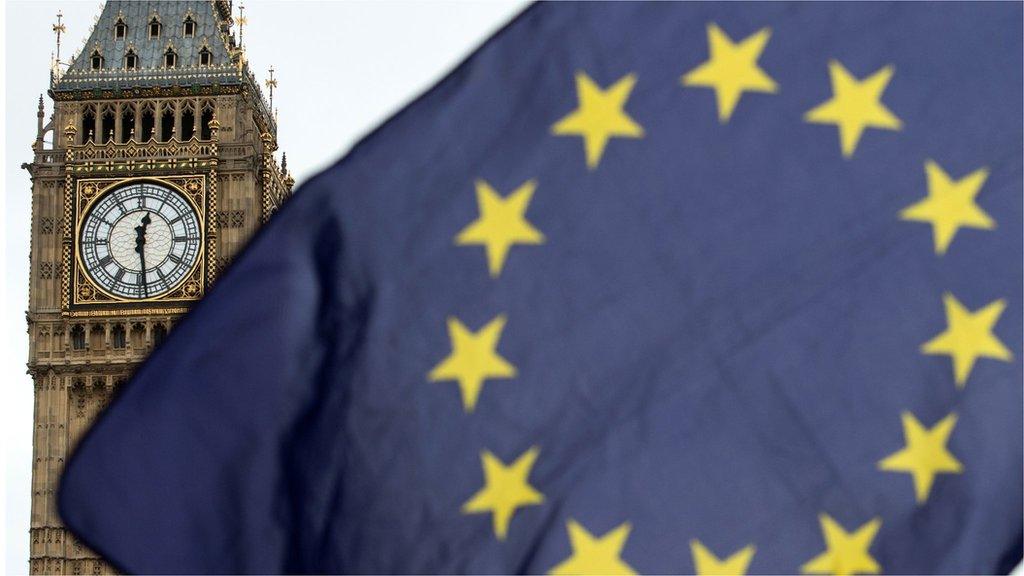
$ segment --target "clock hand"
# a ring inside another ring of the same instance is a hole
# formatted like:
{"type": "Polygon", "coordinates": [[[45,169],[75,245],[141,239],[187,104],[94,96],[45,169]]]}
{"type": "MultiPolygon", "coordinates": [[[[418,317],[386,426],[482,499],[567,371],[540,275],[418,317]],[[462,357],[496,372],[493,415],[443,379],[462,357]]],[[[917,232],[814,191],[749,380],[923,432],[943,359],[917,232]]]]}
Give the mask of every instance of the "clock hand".
{"type": "Polygon", "coordinates": [[[145,252],[144,248],[146,241],[145,237],[147,228],[151,221],[150,215],[147,211],[141,221],[141,225],[134,228],[137,234],[135,251],[139,254],[140,260],[140,269],[139,282],[142,289],[142,293],[143,297],[148,297],[148,286],[145,279],[146,270],[145,261],[145,252]]]}

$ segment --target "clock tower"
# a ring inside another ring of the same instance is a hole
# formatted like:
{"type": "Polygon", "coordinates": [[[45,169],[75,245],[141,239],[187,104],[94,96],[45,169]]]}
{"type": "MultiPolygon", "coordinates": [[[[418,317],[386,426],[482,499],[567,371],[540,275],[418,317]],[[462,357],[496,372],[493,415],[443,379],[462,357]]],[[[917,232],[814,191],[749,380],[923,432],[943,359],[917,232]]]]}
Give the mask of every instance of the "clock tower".
{"type": "MultiPolygon", "coordinates": [[[[48,92],[55,110],[47,123],[41,96],[33,161],[25,165],[32,178],[32,202],[30,296],[27,317],[30,342],[28,370],[35,383],[30,572],[50,574],[106,574],[113,569],[64,529],[57,512],[55,494],[65,461],[94,418],[144,358],[172,331],[175,323],[212,285],[231,257],[291,193],[293,182],[283,164],[276,163],[276,118],[246,60],[241,40],[243,18],[233,19],[231,1],[107,1],[81,52],[62,64],[59,52],[63,23],[54,25],[59,45],[48,92]]],[[[266,81],[272,98],[276,80],[266,81]]]]}

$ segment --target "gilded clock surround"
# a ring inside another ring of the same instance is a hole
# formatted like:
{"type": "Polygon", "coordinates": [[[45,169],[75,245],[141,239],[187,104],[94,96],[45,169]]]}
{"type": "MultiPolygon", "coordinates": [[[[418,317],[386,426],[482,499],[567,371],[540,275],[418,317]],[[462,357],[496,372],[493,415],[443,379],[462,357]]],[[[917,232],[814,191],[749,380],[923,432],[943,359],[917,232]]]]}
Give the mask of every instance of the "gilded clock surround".
{"type": "Polygon", "coordinates": [[[206,269],[217,265],[209,260],[204,247],[207,235],[206,228],[211,221],[205,216],[208,212],[207,176],[202,174],[181,174],[177,175],[121,178],[97,178],[81,179],[76,182],[74,246],[74,267],[66,265],[62,268],[72,275],[72,280],[69,284],[69,314],[73,316],[81,312],[81,308],[93,307],[121,303],[144,307],[139,310],[147,310],[146,306],[152,303],[183,303],[200,299],[205,291],[206,269]],[[86,271],[78,244],[81,237],[81,227],[92,206],[108,192],[130,185],[135,182],[151,182],[175,190],[185,198],[199,217],[201,232],[200,253],[190,272],[170,291],[159,296],[146,298],[126,298],[112,294],[92,279],[86,271]]]}

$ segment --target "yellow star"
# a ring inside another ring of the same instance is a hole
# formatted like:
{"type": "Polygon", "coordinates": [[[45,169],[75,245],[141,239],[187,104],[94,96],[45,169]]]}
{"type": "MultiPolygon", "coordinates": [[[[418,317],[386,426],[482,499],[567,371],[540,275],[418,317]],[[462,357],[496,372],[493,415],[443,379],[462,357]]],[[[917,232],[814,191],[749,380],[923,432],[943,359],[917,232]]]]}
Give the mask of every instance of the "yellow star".
{"type": "Polygon", "coordinates": [[[948,328],[944,332],[922,345],[921,352],[930,355],[948,355],[952,358],[956,385],[963,388],[978,358],[986,357],[1004,361],[1012,361],[1012,354],[991,331],[1007,305],[1002,299],[992,302],[976,312],[970,312],[951,293],[946,293],[943,297],[948,328]]]}
{"type": "Polygon", "coordinates": [[[801,572],[813,574],[834,574],[838,576],[846,576],[859,573],[876,574],[880,572],[880,566],[870,554],[869,549],[881,525],[881,518],[876,518],[860,527],[852,534],[848,533],[832,518],[827,514],[821,514],[819,518],[826,545],[825,551],[802,566],[801,572]]]}
{"type": "Polygon", "coordinates": [[[990,230],[995,228],[995,221],[974,202],[988,176],[988,169],[981,168],[955,182],[935,161],[929,160],[925,162],[925,167],[928,189],[928,197],[902,210],[899,217],[904,220],[930,222],[932,226],[936,253],[941,255],[946,252],[960,226],[990,230]]]}
{"type": "Polygon", "coordinates": [[[517,508],[542,503],[544,496],[528,483],[528,477],[539,453],[539,447],[533,447],[518,458],[514,463],[507,467],[493,454],[486,450],[481,453],[482,464],[485,477],[485,486],[463,505],[462,512],[467,514],[472,513],[493,512],[493,527],[498,540],[505,540],[510,522],[517,508]]]}
{"type": "Polygon", "coordinates": [[[636,77],[633,73],[622,77],[607,90],[603,90],[584,72],[577,72],[575,77],[579,107],[552,126],[552,133],[556,135],[577,135],[583,137],[588,169],[594,169],[598,164],[608,141],[612,137],[641,138],[644,134],[643,128],[632,119],[623,109],[636,83],[636,77]]]}
{"type": "Polygon", "coordinates": [[[716,93],[719,121],[723,123],[728,121],[744,91],[774,93],[779,90],[775,81],[760,68],[757,63],[771,35],[770,28],[764,28],[735,44],[726,33],[712,22],[707,29],[710,56],[708,61],[683,76],[681,80],[684,86],[699,86],[713,88],[716,93]]]}
{"type": "Polygon", "coordinates": [[[486,181],[478,180],[475,184],[480,217],[461,231],[455,238],[456,245],[484,245],[486,250],[490,275],[493,279],[500,275],[510,247],[514,244],[542,244],[545,239],[542,233],[532,226],[524,216],[536,187],[536,182],[532,180],[523,184],[504,199],[486,181]]]}
{"type": "Polygon", "coordinates": [[[906,472],[912,474],[917,502],[922,503],[926,501],[937,473],[961,473],[962,465],[948,450],[946,445],[957,420],[956,414],[950,414],[940,421],[930,430],[923,427],[913,414],[905,411],[901,414],[906,444],[905,448],[887,457],[879,462],[879,468],[887,471],[906,472]]]}
{"type": "Polygon", "coordinates": [[[599,538],[596,538],[577,522],[570,519],[567,524],[572,553],[570,557],[553,568],[549,574],[612,575],[626,575],[637,574],[634,570],[621,559],[620,555],[631,530],[631,523],[625,522],[599,538]]]}
{"type": "Polygon", "coordinates": [[[744,575],[757,549],[752,545],[748,545],[722,561],[711,552],[697,539],[692,539],[690,545],[697,576],[726,575],[744,575]]]}
{"type": "Polygon", "coordinates": [[[893,130],[901,130],[902,123],[880,100],[882,93],[886,88],[894,73],[893,66],[884,67],[863,81],[857,81],[838,60],[829,62],[829,67],[833,92],[833,98],[807,112],[803,118],[809,123],[834,124],[839,128],[842,154],[846,157],[852,157],[863,131],[868,127],[893,130]]]}
{"type": "Polygon", "coordinates": [[[499,315],[476,333],[472,332],[456,318],[451,317],[446,321],[453,352],[429,372],[428,378],[430,382],[453,380],[457,380],[460,387],[464,408],[468,413],[473,411],[486,378],[511,378],[516,376],[516,368],[495,351],[506,321],[505,315],[499,315]]]}

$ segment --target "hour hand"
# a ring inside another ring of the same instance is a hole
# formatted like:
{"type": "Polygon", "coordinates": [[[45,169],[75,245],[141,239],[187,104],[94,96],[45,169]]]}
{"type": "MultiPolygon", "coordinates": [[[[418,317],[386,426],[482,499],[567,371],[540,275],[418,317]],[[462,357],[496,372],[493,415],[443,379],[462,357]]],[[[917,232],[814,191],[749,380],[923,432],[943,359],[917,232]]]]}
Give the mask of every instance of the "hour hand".
{"type": "Polygon", "coordinates": [[[139,252],[140,258],[140,269],[138,277],[138,282],[141,288],[142,295],[147,298],[148,294],[148,288],[146,280],[146,270],[145,261],[144,250],[139,252]]]}
{"type": "Polygon", "coordinates": [[[145,237],[147,228],[151,221],[150,214],[146,212],[139,225],[134,228],[137,234],[135,251],[142,256],[146,241],[145,237]]]}

